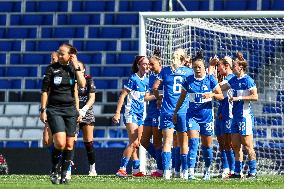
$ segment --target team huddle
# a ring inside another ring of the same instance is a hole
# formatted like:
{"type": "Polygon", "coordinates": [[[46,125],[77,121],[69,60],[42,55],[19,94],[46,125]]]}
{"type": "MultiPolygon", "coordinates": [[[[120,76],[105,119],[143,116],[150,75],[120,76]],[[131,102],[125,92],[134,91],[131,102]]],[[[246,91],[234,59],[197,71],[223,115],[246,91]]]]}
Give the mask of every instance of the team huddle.
{"type": "MultiPolygon", "coordinates": [[[[256,178],[256,157],[253,145],[254,118],[251,109],[251,101],[258,100],[257,88],[252,78],[246,74],[248,65],[241,53],[237,53],[237,58],[233,61],[228,55],[220,59],[216,57],[209,59],[209,68],[205,67],[203,52],[199,51],[194,58],[187,55],[184,49],[176,49],[172,56],[171,65],[162,67],[160,52],[155,51],[151,57],[141,56],[136,56],[132,66],[132,74],[125,84],[119,98],[115,114],[112,119],[115,124],[119,123],[122,117],[128,132],[129,143],[123,153],[120,167],[117,172],[117,176],[127,176],[126,168],[130,159],[132,160],[132,176],[141,177],[146,174],[140,170],[140,162],[138,154],[138,149],[141,144],[155,160],[157,165],[157,170],[151,173],[151,177],[163,177],[169,180],[172,176],[192,180],[196,179],[195,171],[200,140],[203,160],[205,165],[203,179],[210,180],[210,171],[213,160],[213,152],[212,143],[214,134],[217,136],[223,169],[222,178],[243,178],[243,149],[247,152],[249,159],[248,165],[249,169],[248,178],[256,178]],[[213,109],[213,100],[217,100],[219,105],[215,120],[213,109]],[[122,108],[124,113],[121,117],[122,108]]],[[[53,184],[67,184],[71,177],[71,167],[74,154],[74,146],[79,130],[83,130],[83,139],[87,154],[89,166],[89,176],[97,176],[93,143],[93,135],[95,116],[92,110],[95,99],[95,86],[91,76],[85,74],[85,66],[77,58],[77,51],[71,44],[62,44],[57,52],[52,53],[51,64],[47,68],[43,79],[40,114],[41,121],[45,123],[44,134],[44,145],[53,147],[51,151],[52,168],[50,178],[53,184]]]]}
{"type": "Polygon", "coordinates": [[[139,145],[143,146],[156,161],[157,169],[150,176],[169,179],[173,176],[191,180],[196,179],[195,172],[199,144],[201,140],[201,150],[204,163],[204,180],[210,180],[210,171],[213,160],[213,151],[212,144],[214,135],[216,135],[219,143],[219,149],[221,153],[222,169],[222,178],[243,178],[243,149],[247,152],[249,160],[248,164],[249,170],[247,178],[256,178],[256,171],[257,167],[256,156],[253,146],[253,139],[254,119],[251,107],[251,101],[258,101],[257,89],[253,79],[247,74],[248,64],[239,51],[233,61],[228,55],[220,59],[216,56],[209,59],[209,65],[207,69],[202,50],[198,51],[195,57],[188,56],[184,49],[176,49],[172,56],[171,65],[163,67],[159,52],[155,51],[151,57],[141,56],[136,56],[132,68],[133,73],[124,86],[118,101],[117,108],[113,119],[113,123],[119,123],[122,116],[128,132],[129,144],[123,152],[120,168],[115,175],[120,176],[127,176],[126,167],[130,159],[132,160],[132,176],[145,176],[140,170],[140,161],[137,153],[139,145]],[[219,101],[218,111],[214,115],[213,100],[219,101]],[[121,116],[124,101],[124,114],[121,116]],[[147,101],[147,107],[143,106],[147,101]],[[146,115],[143,109],[146,108],[146,115]]]}

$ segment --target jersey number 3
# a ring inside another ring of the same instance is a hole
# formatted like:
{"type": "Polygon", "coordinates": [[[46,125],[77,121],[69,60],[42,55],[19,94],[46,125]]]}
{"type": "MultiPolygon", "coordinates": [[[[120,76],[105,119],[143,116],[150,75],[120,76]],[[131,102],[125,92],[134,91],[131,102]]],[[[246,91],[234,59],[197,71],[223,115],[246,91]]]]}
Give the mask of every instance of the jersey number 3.
{"type": "Polygon", "coordinates": [[[174,79],[173,89],[173,93],[181,93],[181,90],[183,78],[180,76],[175,76],[174,79]]]}

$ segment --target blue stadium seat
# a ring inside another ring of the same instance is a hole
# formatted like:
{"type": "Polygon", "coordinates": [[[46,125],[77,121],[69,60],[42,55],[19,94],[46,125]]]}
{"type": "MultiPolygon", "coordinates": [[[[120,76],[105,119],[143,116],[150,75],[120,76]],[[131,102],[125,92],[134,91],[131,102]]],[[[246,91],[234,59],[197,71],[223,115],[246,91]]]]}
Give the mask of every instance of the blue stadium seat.
{"type": "Polygon", "coordinates": [[[270,116],[272,117],[268,117],[267,120],[267,125],[271,125],[280,126],[282,125],[282,117],[280,116],[270,116]]]}
{"type": "Polygon", "coordinates": [[[6,64],[6,53],[0,53],[0,66],[2,64],[6,64]]]}
{"type": "Polygon", "coordinates": [[[116,64],[118,62],[118,58],[117,54],[109,53],[107,53],[106,56],[106,64],[116,64]]]}
{"type": "Polygon", "coordinates": [[[257,10],[257,0],[247,0],[247,10],[257,10]]]}
{"type": "Polygon", "coordinates": [[[29,142],[25,141],[7,141],[6,144],[6,148],[29,148],[29,142]]]}
{"type": "MultiPolygon", "coordinates": [[[[85,64],[101,64],[101,61],[102,57],[101,53],[79,53],[78,55],[78,59],[84,63],[85,64]]],[[[77,47],[76,44],[75,46],[77,47]]]]}
{"type": "Polygon", "coordinates": [[[267,136],[267,130],[265,129],[257,129],[256,131],[255,129],[254,135],[255,137],[262,138],[266,138],[267,136]]]}
{"type": "Polygon", "coordinates": [[[32,54],[26,53],[28,54],[23,54],[23,60],[22,64],[49,64],[50,62],[50,54],[32,54]]]}
{"type": "Polygon", "coordinates": [[[153,7],[152,2],[153,1],[145,1],[141,0],[143,1],[133,1],[131,2],[130,0],[129,10],[127,11],[133,11],[137,12],[142,11],[151,11],[153,10],[152,5],[153,7]]]}
{"type": "Polygon", "coordinates": [[[4,2],[0,2],[0,12],[20,12],[21,10],[21,3],[20,1],[16,2],[6,1],[2,1],[4,2]]]}
{"type": "Polygon", "coordinates": [[[12,88],[12,84],[9,80],[5,79],[0,79],[0,89],[11,89],[12,88]]]}
{"type": "Polygon", "coordinates": [[[100,28],[98,27],[89,27],[89,32],[88,30],[89,36],[87,37],[92,38],[98,38],[100,33],[100,28]]]}
{"type": "Polygon", "coordinates": [[[121,41],[121,50],[124,51],[138,51],[139,48],[139,44],[137,40],[133,40],[129,41],[121,41]]]}
{"type": "Polygon", "coordinates": [[[155,11],[162,11],[162,1],[153,1],[152,4],[152,10],[155,11]]]}
{"type": "Polygon", "coordinates": [[[68,2],[66,1],[31,1],[27,1],[26,4],[26,12],[67,12],[68,10],[68,2]]]}
{"type": "Polygon", "coordinates": [[[262,126],[265,125],[263,126],[267,125],[267,122],[266,117],[255,117],[255,125],[259,125],[262,126]]]}
{"type": "Polygon", "coordinates": [[[64,41],[47,40],[41,40],[37,41],[31,40],[27,40],[26,43],[26,51],[48,51],[53,52],[51,51],[56,51],[58,48],[64,41]]]}
{"type": "Polygon", "coordinates": [[[21,27],[17,28],[16,26],[15,28],[9,27],[11,28],[7,28],[6,31],[4,38],[18,39],[19,38],[36,38],[37,30],[36,28],[25,28],[21,27]]]}
{"type": "Polygon", "coordinates": [[[102,12],[109,11],[113,12],[114,10],[114,6],[115,2],[113,1],[95,0],[93,1],[73,1],[73,5],[72,7],[73,11],[81,12],[79,11],[86,12],[102,12]]]}
{"type": "Polygon", "coordinates": [[[107,146],[110,148],[125,148],[127,145],[128,144],[122,141],[109,141],[108,143],[107,141],[107,146]]]}
{"type": "Polygon", "coordinates": [[[58,25],[99,25],[100,23],[100,14],[98,13],[96,14],[62,14],[58,15],[58,25]]]}
{"type": "Polygon", "coordinates": [[[122,53],[124,54],[119,54],[118,57],[118,63],[121,64],[132,64],[134,60],[135,56],[135,54],[131,53],[132,54],[126,53],[122,53]]]}
{"type": "Polygon", "coordinates": [[[224,10],[246,10],[248,9],[247,2],[247,1],[231,0],[229,1],[224,1],[224,10]]]}
{"type": "Polygon", "coordinates": [[[129,11],[129,1],[119,1],[119,11],[123,12],[128,11],[129,11]]]}
{"type": "Polygon", "coordinates": [[[96,86],[97,89],[117,89],[117,80],[107,80],[99,79],[95,79],[94,82],[96,86]]]}
{"type": "Polygon", "coordinates": [[[284,136],[284,130],[281,128],[277,129],[271,129],[271,133],[272,137],[274,137],[283,138],[284,136]]]}
{"type": "Polygon", "coordinates": [[[0,141],[0,148],[4,148],[4,142],[2,141],[0,141]]]}
{"type": "Polygon", "coordinates": [[[277,94],[277,101],[280,102],[284,102],[284,91],[278,91],[277,94]]]}
{"type": "Polygon", "coordinates": [[[124,77],[128,75],[125,75],[124,67],[104,67],[102,72],[102,76],[111,77],[124,77]]]}
{"type": "Polygon", "coordinates": [[[83,38],[84,36],[84,28],[82,27],[47,27],[45,28],[46,27],[42,28],[42,38],[83,38]]]}
{"type": "Polygon", "coordinates": [[[0,25],[4,25],[5,27],[6,23],[6,15],[2,15],[1,13],[0,18],[0,25]]]}
{"type": "Polygon", "coordinates": [[[90,67],[89,72],[92,77],[97,77],[101,76],[101,67],[90,67]]]}
{"type": "Polygon", "coordinates": [[[116,19],[114,23],[111,24],[126,25],[138,25],[139,23],[138,14],[117,14],[116,17],[116,19]]]}
{"type": "Polygon", "coordinates": [[[0,51],[21,51],[21,41],[15,41],[17,40],[13,41],[9,40],[10,41],[0,41],[0,51]]]}
{"type": "Polygon", "coordinates": [[[127,138],[128,136],[127,130],[125,129],[110,129],[109,132],[109,136],[112,138],[127,138]]]}
{"type": "Polygon", "coordinates": [[[95,129],[94,132],[94,138],[104,138],[105,136],[105,130],[103,129],[95,129]]]}
{"type": "Polygon", "coordinates": [[[13,25],[52,25],[53,19],[53,15],[51,14],[41,14],[43,15],[37,14],[34,14],[30,15],[11,15],[11,19],[10,24],[13,25]]]}
{"type": "Polygon", "coordinates": [[[31,141],[30,149],[31,148],[39,148],[40,147],[39,142],[40,141],[31,141]]]}
{"type": "Polygon", "coordinates": [[[6,75],[6,67],[0,67],[0,77],[5,77],[6,75]]]}
{"type": "Polygon", "coordinates": [[[25,89],[41,89],[42,85],[42,80],[34,79],[26,79],[25,85],[25,89]]]}
{"type": "Polygon", "coordinates": [[[7,74],[5,75],[12,77],[36,77],[37,75],[37,68],[35,67],[16,67],[12,66],[14,67],[7,67],[7,74]]]}
{"type": "Polygon", "coordinates": [[[216,11],[220,11],[224,10],[224,1],[222,0],[215,0],[214,3],[214,10],[216,11]]]}
{"type": "Polygon", "coordinates": [[[100,32],[99,37],[104,38],[131,38],[131,28],[129,27],[105,27],[101,28],[100,32]]]}
{"type": "Polygon", "coordinates": [[[88,41],[85,43],[85,47],[84,50],[87,51],[116,51],[116,41],[88,41]]]}
{"type": "Polygon", "coordinates": [[[264,104],[263,107],[263,113],[282,113],[282,105],[279,103],[274,103],[272,104],[264,104]]]}
{"type": "Polygon", "coordinates": [[[271,10],[284,10],[284,7],[283,0],[274,0],[270,3],[272,3],[271,8],[271,10]]]}
{"type": "Polygon", "coordinates": [[[271,10],[271,3],[270,5],[271,0],[262,0],[262,9],[260,10],[271,10]]]}

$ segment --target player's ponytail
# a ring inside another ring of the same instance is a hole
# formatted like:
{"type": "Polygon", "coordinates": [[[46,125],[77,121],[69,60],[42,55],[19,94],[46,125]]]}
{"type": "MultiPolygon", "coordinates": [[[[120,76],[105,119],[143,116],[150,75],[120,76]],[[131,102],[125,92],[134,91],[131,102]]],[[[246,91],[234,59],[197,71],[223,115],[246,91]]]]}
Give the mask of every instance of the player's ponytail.
{"type": "Polygon", "coordinates": [[[172,67],[174,70],[183,65],[183,62],[187,56],[185,51],[186,50],[179,48],[175,50],[172,57],[172,67]]]}

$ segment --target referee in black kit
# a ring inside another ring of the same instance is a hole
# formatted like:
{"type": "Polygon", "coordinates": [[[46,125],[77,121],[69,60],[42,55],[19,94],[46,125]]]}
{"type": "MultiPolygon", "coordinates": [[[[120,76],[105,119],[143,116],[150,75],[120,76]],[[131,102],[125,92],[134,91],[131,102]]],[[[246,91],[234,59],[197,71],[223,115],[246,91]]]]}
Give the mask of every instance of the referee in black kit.
{"type": "Polygon", "coordinates": [[[43,123],[48,122],[53,136],[54,148],[52,155],[52,163],[51,182],[54,184],[64,184],[68,183],[66,176],[67,170],[72,160],[72,153],[77,122],[78,112],[76,108],[75,101],[76,94],[78,94],[77,85],[80,87],[86,87],[86,82],[83,73],[80,69],[77,58],[77,51],[71,44],[62,44],[59,48],[58,52],[59,58],[57,62],[48,66],[45,74],[43,80],[41,99],[40,118],[43,123]],[[59,180],[60,161],[61,158],[61,179],[59,180]]]}

